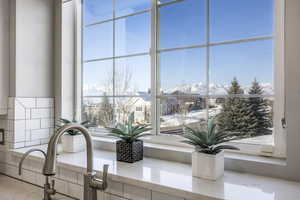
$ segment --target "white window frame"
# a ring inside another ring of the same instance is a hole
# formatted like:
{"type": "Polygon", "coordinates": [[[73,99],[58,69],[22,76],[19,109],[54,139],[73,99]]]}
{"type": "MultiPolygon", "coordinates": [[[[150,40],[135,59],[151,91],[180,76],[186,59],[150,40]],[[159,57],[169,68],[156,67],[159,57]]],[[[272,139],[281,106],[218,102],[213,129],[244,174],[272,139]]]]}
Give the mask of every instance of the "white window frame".
{"type": "MultiPolygon", "coordinates": [[[[124,58],[133,56],[150,55],[151,61],[151,88],[154,88],[151,92],[152,102],[151,113],[160,113],[159,98],[158,92],[159,86],[159,58],[158,53],[161,52],[205,47],[207,51],[207,56],[209,56],[209,46],[223,45],[270,39],[274,39],[275,48],[274,52],[275,56],[274,65],[274,89],[275,93],[274,110],[274,129],[273,133],[274,137],[274,145],[253,144],[249,144],[237,142],[230,142],[241,149],[240,153],[244,153],[248,154],[270,156],[282,158],[286,158],[286,134],[281,122],[282,118],[285,118],[284,79],[284,18],[285,0],[275,0],[275,35],[262,37],[250,38],[243,40],[239,40],[216,43],[209,43],[209,29],[206,31],[208,44],[197,45],[168,49],[158,49],[158,35],[159,37],[158,22],[158,10],[160,6],[164,6],[186,0],[175,0],[158,5],[156,0],[152,0],[152,9],[141,11],[116,18],[114,13],[113,19],[91,24],[92,25],[112,21],[115,30],[115,19],[125,18],[143,13],[150,12],[151,14],[151,47],[149,52],[148,52],[116,57],[115,55],[113,58],[124,58]]],[[[80,120],[81,116],[81,108],[83,100],[82,83],[82,72],[81,68],[84,62],[82,59],[83,22],[83,5],[82,7],[83,0],[73,0],[76,12],[75,42],[76,50],[75,56],[76,62],[75,83],[75,104],[74,106],[76,119],[80,120]]],[[[146,142],[170,145],[184,147],[189,147],[185,144],[180,143],[181,137],[174,135],[164,135],[160,134],[159,126],[155,125],[153,127],[153,136],[145,139],[146,142]]],[[[152,124],[159,124],[159,118],[157,115],[151,114],[151,118],[152,124]]],[[[96,59],[88,61],[89,62],[103,60],[112,58],[107,58],[103,59],[96,59]]],[[[96,134],[97,136],[108,137],[104,134],[96,134]]],[[[207,0],[207,8],[209,11],[209,0],[207,0]]],[[[207,17],[207,27],[209,27],[209,18],[207,17]]],[[[132,96],[115,96],[118,97],[134,97],[132,96]]],[[[202,97],[207,98],[208,94],[202,97]]],[[[100,130],[102,133],[106,131],[100,130]]],[[[207,12],[207,15],[211,14],[207,12]]]]}

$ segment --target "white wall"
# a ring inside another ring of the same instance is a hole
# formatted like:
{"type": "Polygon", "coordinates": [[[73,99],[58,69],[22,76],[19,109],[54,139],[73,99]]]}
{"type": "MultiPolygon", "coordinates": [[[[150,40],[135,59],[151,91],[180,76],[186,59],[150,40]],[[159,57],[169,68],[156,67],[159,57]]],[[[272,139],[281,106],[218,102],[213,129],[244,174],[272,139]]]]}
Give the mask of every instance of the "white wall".
{"type": "Polygon", "coordinates": [[[300,52],[300,0],[287,0],[286,5],[286,15],[285,26],[286,30],[285,35],[285,62],[286,84],[286,98],[287,136],[287,166],[288,164],[287,176],[292,179],[300,180],[300,116],[300,52]]]}
{"type": "Polygon", "coordinates": [[[10,96],[19,97],[51,97],[55,94],[53,92],[54,68],[53,43],[54,39],[53,28],[53,0],[11,0],[11,27],[11,33],[12,37],[11,42],[11,70],[10,74],[11,80],[11,87],[10,96]]]}
{"type": "Polygon", "coordinates": [[[0,114],[6,113],[7,104],[7,100],[9,88],[9,26],[9,0],[0,0],[0,114]]]}

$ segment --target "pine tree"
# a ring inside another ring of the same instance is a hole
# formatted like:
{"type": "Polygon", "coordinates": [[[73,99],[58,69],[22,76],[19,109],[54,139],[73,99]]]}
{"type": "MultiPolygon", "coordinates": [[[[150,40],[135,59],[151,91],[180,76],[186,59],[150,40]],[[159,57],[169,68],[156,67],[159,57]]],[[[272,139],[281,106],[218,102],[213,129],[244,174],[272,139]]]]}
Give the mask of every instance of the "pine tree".
{"type": "Polygon", "coordinates": [[[237,96],[245,93],[239,84],[236,78],[235,77],[231,83],[231,88],[227,91],[229,96],[230,97],[226,98],[224,103],[223,104],[221,112],[218,116],[218,125],[220,129],[236,133],[239,135],[242,135],[249,136],[249,129],[250,131],[249,122],[249,111],[247,108],[247,102],[244,98],[237,96]]]}
{"type": "Polygon", "coordinates": [[[261,96],[264,92],[262,87],[259,84],[256,79],[252,82],[252,86],[249,91],[249,95],[253,95],[248,99],[247,104],[247,106],[249,110],[249,126],[251,126],[251,137],[256,136],[268,134],[271,134],[272,132],[270,129],[272,125],[271,113],[270,112],[269,107],[266,100],[262,97],[261,96]]]}

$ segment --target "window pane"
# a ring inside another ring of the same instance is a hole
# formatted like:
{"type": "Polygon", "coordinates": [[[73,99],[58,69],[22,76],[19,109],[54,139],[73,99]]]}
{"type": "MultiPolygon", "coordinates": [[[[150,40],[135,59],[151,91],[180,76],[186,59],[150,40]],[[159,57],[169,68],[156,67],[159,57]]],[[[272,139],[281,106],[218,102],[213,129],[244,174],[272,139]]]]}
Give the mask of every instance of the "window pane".
{"type": "Polygon", "coordinates": [[[160,101],[161,109],[160,123],[160,127],[161,133],[166,134],[182,134],[182,129],[184,125],[191,127],[195,127],[195,128],[199,126],[200,122],[205,122],[207,114],[206,111],[206,102],[205,98],[199,97],[189,97],[183,96],[185,97],[162,97],[160,101]]]}
{"type": "Polygon", "coordinates": [[[266,40],[264,41],[260,41],[218,46],[211,47],[211,52],[210,83],[210,94],[215,95],[225,95],[229,93],[227,92],[231,85],[231,82],[236,78],[239,84],[243,90],[243,93],[247,94],[252,83],[255,79],[260,83],[263,88],[263,94],[267,94],[270,95],[274,94],[273,89],[273,40],[266,40]]]}
{"type": "Polygon", "coordinates": [[[147,94],[151,87],[151,81],[150,56],[139,56],[131,57],[116,59],[115,80],[115,87],[116,95],[138,95],[147,94]]]}
{"type": "Polygon", "coordinates": [[[111,126],[114,124],[114,118],[113,120],[114,115],[114,111],[113,98],[109,98],[109,97],[104,96],[100,98],[84,98],[83,100],[82,113],[82,119],[83,121],[88,120],[92,123],[96,125],[97,128],[103,128],[111,126]]]}
{"type": "Polygon", "coordinates": [[[268,143],[272,141],[273,123],[273,110],[274,98],[272,97],[266,98],[257,96],[255,97],[235,97],[217,98],[213,98],[209,100],[209,118],[215,117],[217,123],[220,130],[228,130],[235,133],[240,136],[247,138],[258,137],[255,139],[247,139],[242,141],[246,142],[255,141],[263,144],[268,143]]]}
{"type": "Polygon", "coordinates": [[[150,48],[150,21],[151,21],[149,12],[144,14],[142,14],[125,18],[120,19],[116,21],[116,56],[126,55],[131,54],[149,52],[150,48]]]}
{"type": "Polygon", "coordinates": [[[84,23],[85,25],[90,24],[101,21],[113,18],[113,0],[84,0],[84,23]]]}
{"type": "Polygon", "coordinates": [[[256,37],[269,35],[273,35],[274,25],[274,0],[225,0],[211,0],[211,42],[217,42],[229,40],[235,40],[252,37],[256,37]]]}
{"type": "Polygon", "coordinates": [[[206,72],[205,51],[204,47],[199,49],[191,49],[174,51],[168,52],[164,52],[160,54],[160,75],[161,89],[163,93],[168,94],[197,94],[206,95],[206,72]]]}
{"type": "Polygon", "coordinates": [[[116,0],[116,17],[127,15],[141,11],[142,11],[146,10],[151,9],[151,0],[116,0]]]}
{"type": "Polygon", "coordinates": [[[86,96],[93,96],[112,95],[113,93],[113,67],[112,60],[109,60],[105,61],[101,61],[95,62],[85,63],[83,67],[83,95],[86,96]]]}
{"type": "Polygon", "coordinates": [[[84,60],[97,59],[101,58],[112,57],[113,55],[113,24],[112,22],[108,22],[106,23],[100,24],[84,28],[84,47],[83,51],[84,55],[84,60]]]}
{"type": "Polygon", "coordinates": [[[181,2],[163,6],[159,10],[159,21],[160,19],[159,28],[160,31],[159,36],[160,40],[159,43],[160,49],[179,47],[185,46],[196,45],[205,43],[205,30],[206,32],[205,23],[205,0],[186,0],[181,2]]]}
{"type": "Polygon", "coordinates": [[[151,98],[148,96],[139,96],[141,97],[137,97],[115,98],[115,112],[116,110],[115,116],[116,122],[123,123],[127,120],[130,113],[134,112],[135,120],[133,120],[137,123],[144,124],[150,124],[151,122],[151,98]]]}

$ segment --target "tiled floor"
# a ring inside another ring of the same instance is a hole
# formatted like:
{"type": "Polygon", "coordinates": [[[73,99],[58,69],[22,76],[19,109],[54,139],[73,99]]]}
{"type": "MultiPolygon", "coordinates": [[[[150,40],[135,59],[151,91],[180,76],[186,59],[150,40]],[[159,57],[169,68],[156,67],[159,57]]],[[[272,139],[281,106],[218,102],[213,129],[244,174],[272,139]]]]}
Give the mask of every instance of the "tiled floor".
{"type": "MultiPolygon", "coordinates": [[[[12,178],[2,175],[0,175],[0,199],[3,200],[21,200],[19,199],[26,200],[42,200],[43,198],[43,192],[42,188],[37,187],[27,183],[22,182],[12,178]]],[[[64,196],[58,194],[52,199],[57,200],[71,200],[71,198],[68,198],[64,196]]]]}

